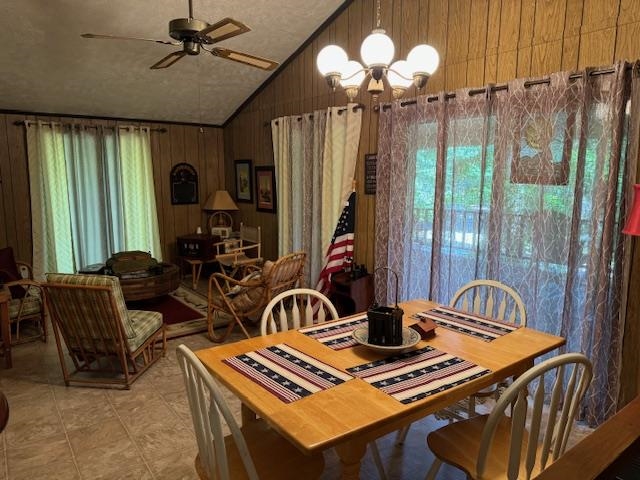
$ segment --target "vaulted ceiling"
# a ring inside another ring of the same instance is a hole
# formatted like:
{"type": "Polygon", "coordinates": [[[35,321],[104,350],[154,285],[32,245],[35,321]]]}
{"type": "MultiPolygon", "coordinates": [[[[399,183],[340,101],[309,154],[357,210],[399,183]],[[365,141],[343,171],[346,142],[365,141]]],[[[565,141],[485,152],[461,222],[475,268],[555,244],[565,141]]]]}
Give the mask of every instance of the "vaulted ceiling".
{"type": "MultiPolygon", "coordinates": [[[[153,70],[148,68],[173,51],[182,47],[143,41],[81,38],[82,33],[90,33],[173,41],[169,34],[169,20],[188,17],[189,0],[3,0],[0,7],[0,110],[153,120],[221,125],[274,73],[211,55],[203,50],[196,56],[186,56],[169,68],[153,70]]],[[[345,0],[192,0],[193,17],[212,24],[226,17],[245,23],[252,31],[219,42],[215,45],[271,59],[283,63],[343,4],[345,0]]]]}

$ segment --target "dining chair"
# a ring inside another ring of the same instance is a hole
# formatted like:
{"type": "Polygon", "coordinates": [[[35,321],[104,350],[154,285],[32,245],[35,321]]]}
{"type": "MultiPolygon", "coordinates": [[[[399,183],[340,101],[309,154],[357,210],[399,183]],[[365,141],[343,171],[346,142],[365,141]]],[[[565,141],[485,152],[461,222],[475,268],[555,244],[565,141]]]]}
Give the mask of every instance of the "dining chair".
{"type": "Polygon", "coordinates": [[[229,407],[219,386],[193,352],[184,345],[178,345],[177,350],[177,360],[183,374],[198,447],[198,453],[195,459],[195,468],[200,478],[210,480],[249,479],[253,480],[268,479],[319,478],[324,468],[324,459],[321,453],[311,456],[307,456],[303,454],[262,420],[249,422],[239,427],[229,407]],[[224,436],[224,423],[231,433],[224,436]]]}
{"type": "MultiPolygon", "coordinates": [[[[320,292],[312,289],[304,288],[298,288],[285,291],[274,297],[267,305],[262,314],[260,327],[261,335],[266,335],[312,325],[340,318],[339,314],[330,299],[320,292]]],[[[370,444],[372,456],[380,477],[383,480],[387,478],[376,442],[372,440],[370,444]]]]}
{"type": "MultiPolygon", "coordinates": [[[[450,307],[520,326],[526,326],[526,310],[519,294],[512,288],[498,281],[485,279],[470,281],[455,292],[449,304],[450,307]]],[[[500,392],[508,386],[509,381],[505,380],[481,390],[471,395],[464,400],[435,413],[436,417],[451,421],[469,418],[476,415],[476,405],[479,398],[493,397],[497,400],[500,392]],[[459,412],[466,409],[466,417],[459,412]]],[[[401,446],[404,442],[410,426],[406,426],[399,431],[396,440],[396,445],[401,446]]]]}
{"type": "Polygon", "coordinates": [[[537,475],[565,452],[568,440],[581,403],[592,379],[592,366],[587,357],[579,353],[567,353],[549,359],[531,368],[515,380],[502,394],[490,414],[479,416],[449,424],[428,434],[427,439],[428,447],[436,457],[426,476],[427,480],[434,480],[443,461],[458,468],[471,479],[529,479],[537,475]],[[551,385],[551,390],[547,394],[547,388],[551,385]]]}

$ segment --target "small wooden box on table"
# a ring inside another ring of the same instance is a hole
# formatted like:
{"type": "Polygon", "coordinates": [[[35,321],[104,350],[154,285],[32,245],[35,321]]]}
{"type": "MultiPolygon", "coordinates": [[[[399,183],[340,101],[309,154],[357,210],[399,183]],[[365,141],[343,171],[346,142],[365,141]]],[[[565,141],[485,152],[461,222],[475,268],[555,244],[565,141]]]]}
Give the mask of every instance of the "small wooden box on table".
{"type": "Polygon", "coordinates": [[[215,244],[221,241],[220,237],[216,235],[202,234],[190,234],[177,237],[178,257],[185,263],[191,266],[192,282],[193,289],[196,290],[201,273],[203,264],[215,262],[217,253],[215,244]]]}

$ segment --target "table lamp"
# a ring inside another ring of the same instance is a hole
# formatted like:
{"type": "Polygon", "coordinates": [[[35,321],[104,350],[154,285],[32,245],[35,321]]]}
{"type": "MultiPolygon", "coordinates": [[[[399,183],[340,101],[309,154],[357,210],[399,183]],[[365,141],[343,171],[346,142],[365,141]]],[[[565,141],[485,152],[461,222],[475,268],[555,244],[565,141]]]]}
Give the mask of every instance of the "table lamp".
{"type": "Polygon", "coordinates": [[[622,233],[629,235],[640,236],[640,184],[636,184],[634,187],[634,198],[630,213],[624,228],[623,227],[622,233]]]}
{"type": "Polygon", "coordinates": [[[237,211],[239,209],[226,190],[218,190],[214,194],[209,196],[203,208],[204,211],[215,212],[208,217],[208,229],[213,234],[217,234],[221,236],[228,237],[233,227],[233,220],[228,211],[237,211]]]}

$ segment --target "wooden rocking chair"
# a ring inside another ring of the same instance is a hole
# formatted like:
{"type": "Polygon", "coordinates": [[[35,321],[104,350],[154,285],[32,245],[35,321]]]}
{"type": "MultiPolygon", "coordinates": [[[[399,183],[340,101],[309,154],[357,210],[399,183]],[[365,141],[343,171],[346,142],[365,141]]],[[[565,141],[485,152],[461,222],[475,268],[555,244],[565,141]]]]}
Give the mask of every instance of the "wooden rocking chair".
{"type": "Polygon", "coordinates": [[[209,278],[208,299],[208,312],[207,317],[209,338],[214,342],[221,342],[225,340],[237,323],[247,338],[251,338],[242,321],[253,316],[258,316],[273,297],[284,291],[295,287],[302,275],[306,256],[305,252],[297,252],[281,257],[276,262],[267,261],[261,269],[257,268],[241,280],[219,273],[215,273],[209,278]],[[233,317],[222,335],[217,335],[214,330],[215,326],[215,319],[221,312],[233,317]]]}

